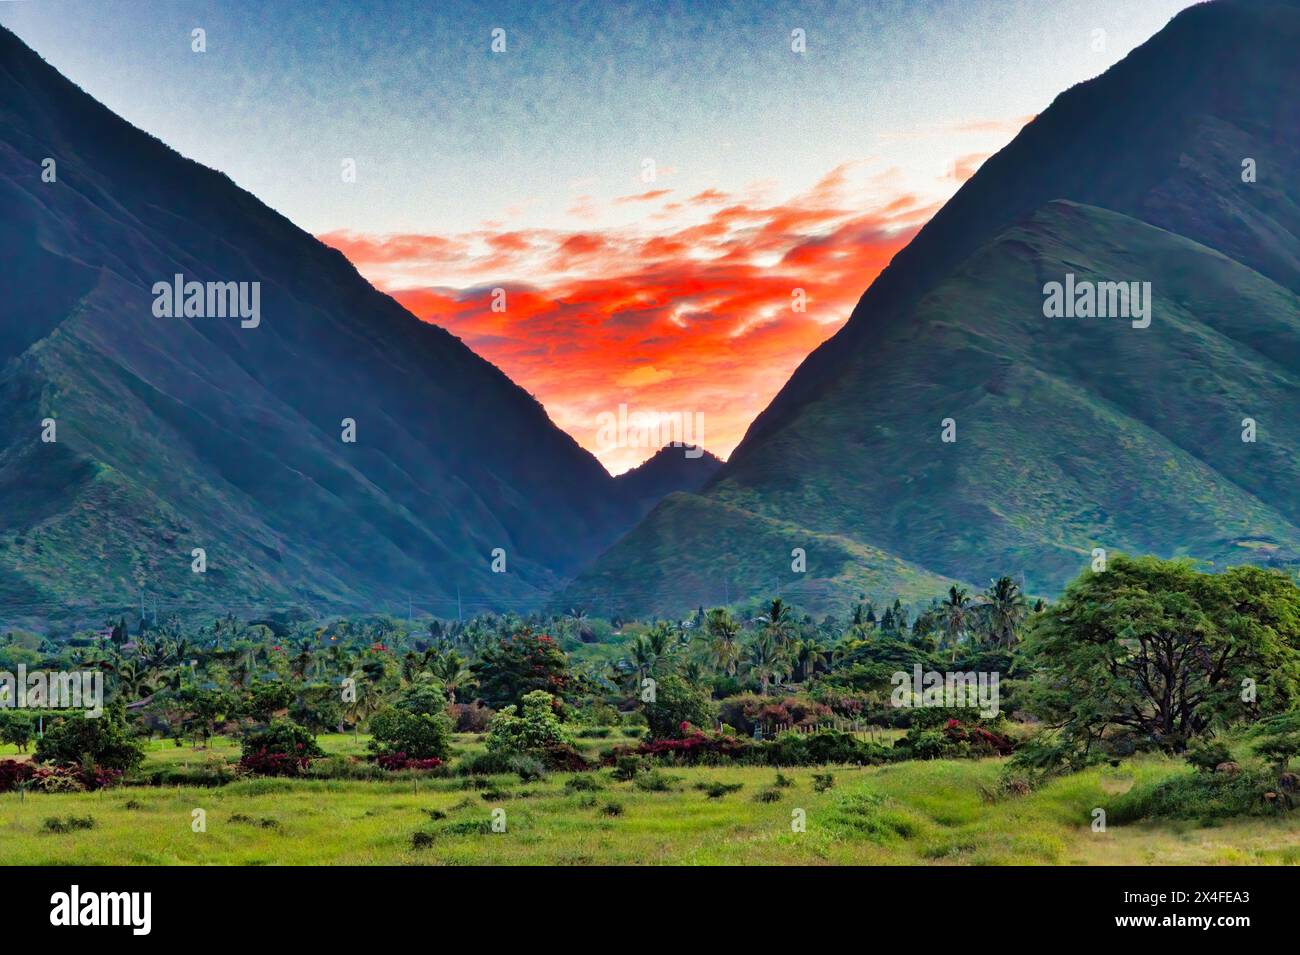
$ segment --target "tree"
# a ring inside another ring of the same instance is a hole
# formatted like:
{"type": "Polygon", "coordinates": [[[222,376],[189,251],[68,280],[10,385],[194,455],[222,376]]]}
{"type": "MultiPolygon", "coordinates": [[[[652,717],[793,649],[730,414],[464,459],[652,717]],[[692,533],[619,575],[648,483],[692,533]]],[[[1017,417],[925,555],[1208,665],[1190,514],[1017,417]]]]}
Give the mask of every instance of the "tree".
{"type": "Polygon", "coordinates": [[[0,711],[0,742],[15,745],[20,753],[26,753],[34,733],[34,722],[30,714],[24,712],[6,711],[0,711]]]}
{"type": "Polygon", "coordinates": [[[797,629],[790,607],[779,596],[771,601],[764,616],[760,618],[761,633],[771,640],[777,650],[783,649],[796,633],[797,629]]]}
{"type": "Polygon", "coordinates": [[[1198,573],[1189,562],[1118,556],[1113,558],[1105,572],[1086,571],[1069,585],[1063,597],[1035,620],[1025,647],[1040,669],[1033,684],[1033,708],[1084,753],[1104,737],[1121,730],[1145,743],[1181,753],[1191,740],[1247,716],[1285,711],[1300,691],[1300,591],[1280,572],[1241,566],[1218,574],[1198,573]]]}
{"type": "Polygon", "coordinates": [[[175,694],[176,701],[182,712],[182,726],[184,731],[192,734],[196,746],[201,738],[205,747],[220,722],[224,721],[235,708],[235,700],[230,694],[218,688],[202,687],[191,684],[183,687],[175,694]]]}
{"type": "Polygon", "coordinates": [[[718,669],[731,677],[735,675],[739,659],[739,650],[737,642],[740,627],[725,608],[716,608],[709,611],[706,620],[706,626],[711,640],[711,655],[718,669]]]}
{"type": "Polygon", "coordinates": [[[486,747],[489,753],[502,756],[525,755],[546,756],[572,746],[572,742],[555,712],[555,697],[544,691],[532,691],[524,695],[522,715],[517,715],[517,707],[511,704],[494,714],[489,725],[486,747]]]}
{"type": "Polygon", "coordinates": [[[799,666],[801,681],[806,681],[814,675],[818,666],[826,664],[828,658],[824,647],[814,640],[806,639],[797,642],[794,648],[793,658],[799,666]]]}
{"type": "Polygon", "coordinates": [[[526,627],[484,649],[479,661],[469,667],[479,681],[480,697],[496,710],[511,704],[520,705],[525,694],[539,689],[560,698],[570,688],[572,681],[567,657],[551,637],[526,627]]]}
{"type": "Polygon", "coordinates": [[[677,675],[668,675],[656,683],[654,699],[643,704],[642,709],[647,721],[650,739],[680,738],[685,735],[683,727],[688,724],[703,728],[711,727],[714,714],[714,707],[708,692],[687,682],[677,675]]]}
{"type": "Polygon", "coordinates": [[[767,695],[770,682],[778,674],[783,662],[783,655],[774,642],[767,634],[763,634],[750,645],[746,663],[749,674],[759,681],[761,695],[767,695]]]}
{"type": "Polygon", "coordinates": [[[433,683],[420,683],[407,688],[395,704],[381,709],[371,721],[371,750],[383,755],[395,755],[403,752],[408,759],[444,759],[450,754],[452,723],[446,712],[446,699],[441,687],[433,683]]]}
{"type": "Polygon", "coordinates": [[[1300,758],[1300,711],[1293,711],[1265,721],[1259,728],[1260,741],[1253,747],[1258,754],[1273,761],[1279,774],[1287,773],[1291,759],[1300,758]]]}
{"type": "Polygon", "coordinates": [[[1019,587],[1010,577],[1003,576],[992,582],[983,596],[986,602],[987,617],[990,635],[995,643],[1009,647],[1013,646],[1017,639],[1017,630],[1028,614],[1027,603],[1019,587]]]}
{"type": "Polygon", "coordinates": [[[127,729],[123,712],[115,708],[94,719],[80,714],[62,716],[47,724],[44,735],[37,741],[33,758],[36,762],[49,763],[60,766],[96,767],[127,772],[143,762],[144,752],[138,740],[127,729]]]}
{"type": "Polygon", "coordinates": [[[958,642],[966,626],[971,605],[971,601],[965,588],[954,585],[949,588],[947,600],[942,604],[941,611],[944,630],[952,650],[952,658],[955,663],[958,642]]]}

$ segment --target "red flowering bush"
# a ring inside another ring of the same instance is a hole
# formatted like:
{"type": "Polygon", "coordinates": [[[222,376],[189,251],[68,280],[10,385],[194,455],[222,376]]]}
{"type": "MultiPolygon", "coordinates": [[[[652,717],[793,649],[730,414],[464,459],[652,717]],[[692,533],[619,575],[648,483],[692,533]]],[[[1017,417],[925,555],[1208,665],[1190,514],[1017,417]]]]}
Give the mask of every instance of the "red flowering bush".
{"type": "Polygon", "coordinates": [[[1008,756],[1014,751],[1015,745],[1009,738],[980,726],[968,726],[954,718],[948,720],[943,731],[947,740],[953,744],[968,743],[973,754],[1008,756]]]}
{"type": "Polygon", "coordinates": [[[311,733],[303,727],[289,720],[277,719],[266,728],[247,734],[242,742],[241,769],[254,775],[283,776],[299,775],[309,767],[312,759],[324,755],[311,733]]]}
{"type": "Polygon", "coordinates": [[[119,770],[100,768],[85,768],[74,766],[52,766],[14,760],[1,760],[0,765],[0,792],[10,792],[25,784],[27,789],[44,792],[76,792],[100,789],[115,785],[121,780],[123,774],[119,770]]]}
{"type": "Polygon", "coordinates": [[[388,754],[379,754],[374,761],[383,769],[392,771],[403,770],[433,770],[443,765],[443,761],[436,757],[422,759],[416,758],[408,758],[406,752],[399,752],[388,754]]]}

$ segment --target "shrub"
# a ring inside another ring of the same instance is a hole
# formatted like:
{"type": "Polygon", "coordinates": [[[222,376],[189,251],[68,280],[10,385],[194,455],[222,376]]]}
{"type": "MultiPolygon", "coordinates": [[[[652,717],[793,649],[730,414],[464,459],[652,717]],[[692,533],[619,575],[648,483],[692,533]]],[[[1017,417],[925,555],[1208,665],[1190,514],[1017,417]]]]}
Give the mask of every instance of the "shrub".
{"type": "Polygon", "coordinates": [[[639,755],[620,755],[615,758],[614,763],[613,778],[618,781],[628,781],[634,779],[643,768],[643,761],[639,755]]]}
{"type": "Polygon", "coordinates": [[[444,761],[450,754],[452,725],[449,717],[440,708],[435,712],[421,712],[399,706],[388,706],[372,718],[370,725],[372,736],[369,746],[377,757],[386,756],[395,757],[400,753],[404,759],[444,761]]]}
{"type": "Polygon", "coordinates": [[[804,766],[836,764],[877,765],[896,759],[896,755],[889,747],[860,739],[848,733],[831,730],[817,733],[799,734],[785,734],[762,746],[766,763],[776,766],[804,766]]]}
{"type": "Polygon", "coordinates": [[[1277,793],[1276,781],[1267,772],[1243,771],[1235,774],[1219,773],[1196,773],[1180,775],[1155,785],[1132,790],[1119,799],[1109,815],[1113,822],[1122,823],[1159,818],[1209,821],[1227,819],[1239,816],[1272,814],[1291,805],[1287,793],[1277,793]]]}
{"type": "Polygon", "coordinates": [[[409,757],[404,751],[395,753],[382,753],[375,757],[376,764],[385,770],[390,771],[408,770],[429,771],[442,767],[443,762],[440,758],[434,757],[421,759],[409,757]]]}
{"type": "Polygon", "coordinates": [[[270,776],[290,776],[299,775],[306,771],[312,759],[324,755],[311,733],[305,728],[288,719],[276,719],[269,726],[246,734],[242,740],[240,766],[244,771],[255,775],[270,776]]]}
{"type": "Polygon", "coordinates": [[[790,696],[779,699],[751,694],[728,697],[719,704],[718,718],[733,727],[743,736],[752,737],[755,726],[788,724],[794,726],[815,724],[834,717],[831,707],[813,700],[797,696],[790,696]]]}
{"type": "Polygon", "coordinates": [[[512,769],[518,776],[521,782],[532,782],[544,779],[547,773],[547,766],[543,761],[533,756],[525,754],[519,754],[510,758],[510,764],[512,769]]]}
{"type": "Polygon", "coordinates": [[[827,773],[825,774],[813,774],[813,780],[814,790],[817,792],[824,792],[834,787],[835,781],[833,774],[827,773]]]}
{"type": "Polygon", "coordinates": [[[649,792],[672,792],[680,778],[655,770],[637,777],[634,782],[638,789],[649,792]]]}
{"type": "Polygon", "coordinates": [[[456,770],[459,775],[470,776],[505,774],[511,772],[510,763],[510,756],[505,754],[488,752],[465,754],[456,765],[456,770]]]}
{"type": "Polygon", "coordinates": [[[1193,743],[1189,748],[1186,754],[1186,761],[1201,772],[1213,772],[1220,764],[1233,761],[1230,750],[1221,743],[1201,740],[1193,743]]]}
{"type": "Polygon", "coordinates": [[[43,821],[42,831],[52,834],[64,834],[75,831],[89,830],[95,828],[96,820],[90,816],[79,817],[70,815],[66,817],[48,817],[43,821]]]}
{"type": "Polygon", "coordinates": [[[580,769],[586,767],[586,762],[576,750],[555,712],[555,697],[541,690],[524,694],[522,715],[516,715],[516,707],[511,704],[494,714],[489,728],[486,746],[489,753],[503,757],[527,755],[543,760],[547,765],[559,769],[580,769]]]}
{"type": "Polygon", "coordinates": [[[698,788],[702,789],[710,799],[716,799],[738,791],[743,787],[743,783],[738,783],[728,784],[716,781],[708,784],[698,784],[698,788]]]}
{"type": "Polygon", "coordinates": [[[658,757],[689,764],[737,761],[751,752],[751,744],[742,739],[716,734],[706,734],[697,732],[680,739],[656,739],[642,743],[634,752],[641,755],[658,757]]]}
{"type": "Polygon", "coordinates": [[[565,782],[565,789],[570,792],[587,792],[599,790],[604,788],[599,779],[591,775],[580,775],[572,777],[565,782]]]}
{"type": "Polygon", "coordinates": [[[123,719],[117,713],[105,712],[102,716],[95,718],[69,715],[60,717],[47,727],[43,736],[37,741],[33,758],[37,762],[63,766],[97,767],[122,773],[135,769],[143,761],[144,755],[140,742],[128,730],[123,719]]]}
{"type": "Polygon", "coordinates": [[[674,739],[689,735],[691,726],[711,726],[714,709],[710,696],[704,689],[693,686],[678,676],[669,674],[655,684],[654,702],[646,702],[642,708],[652,739],[674,739]]]}

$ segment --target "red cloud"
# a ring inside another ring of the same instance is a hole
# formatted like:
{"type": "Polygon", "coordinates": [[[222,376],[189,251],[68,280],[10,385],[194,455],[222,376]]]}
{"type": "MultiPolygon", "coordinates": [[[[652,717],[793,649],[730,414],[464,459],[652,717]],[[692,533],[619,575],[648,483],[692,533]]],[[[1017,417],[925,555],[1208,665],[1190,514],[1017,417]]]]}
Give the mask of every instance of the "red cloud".
{"type": "Polygon", "coordinates": [[[420,318],[446,327],[539,398],[556,421],[616,473],[640,462],[656,449],[598,447],[598,415],[626,403],[630,411],[704,413],[704,445],[725,457],[803,358],[842,325],[859,296],[933,210],[904,194],[865,214],[838,202],[847,166],[833,170],[806,194],[786,203],[760,205],[711,188],[692,197],[686,213],[706,218],[653,236],[617,229],[572,232],[541,230],[460,235],[369,237],[337,232],[322,236],[420,318]],[[425,266],[440,277],[456,275],[463,288],[411,286],[425,266]],[[506,288],[506,311],[492,312],[490,288],[506,288]]]}

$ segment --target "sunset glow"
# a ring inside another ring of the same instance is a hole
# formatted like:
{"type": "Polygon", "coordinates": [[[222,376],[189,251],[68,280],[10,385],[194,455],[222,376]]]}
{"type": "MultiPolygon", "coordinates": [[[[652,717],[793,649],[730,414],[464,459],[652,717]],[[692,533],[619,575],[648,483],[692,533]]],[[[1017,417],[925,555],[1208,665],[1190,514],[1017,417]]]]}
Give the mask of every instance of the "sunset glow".
{"type": "MultiPolygon", "coordinates": [[[[447,328],[533,393],[556,421],[617,474],[653,454],[653,448],[601,446],[597,416],[626,404],[631,412],[703,413],[705,447],[724,458],[801,360],[842,324],[867,286],[934,211],[939,200],[906,192],[888,193],[878,174],[863,181],[861,164],[847,163],[832,169],[808,191],[782,201],[770,200],[761,186],[743,195],[711,189],[679,197],[671,187],[654,185],[614,200],[613,205],[642,205],[645,225],[561,230],[500,228],[455,235],[327,233],[320,238],[345,253],[366,276],[418,316],[447,328]],[[505,289],[505,311],[492,311],[493,288],[505,289]],[[797,311],[801,288],[806,310],[797,311]]],[[[589,195],[576,198],[573,216],[590,218],[598,214],[589,195]]]]}

